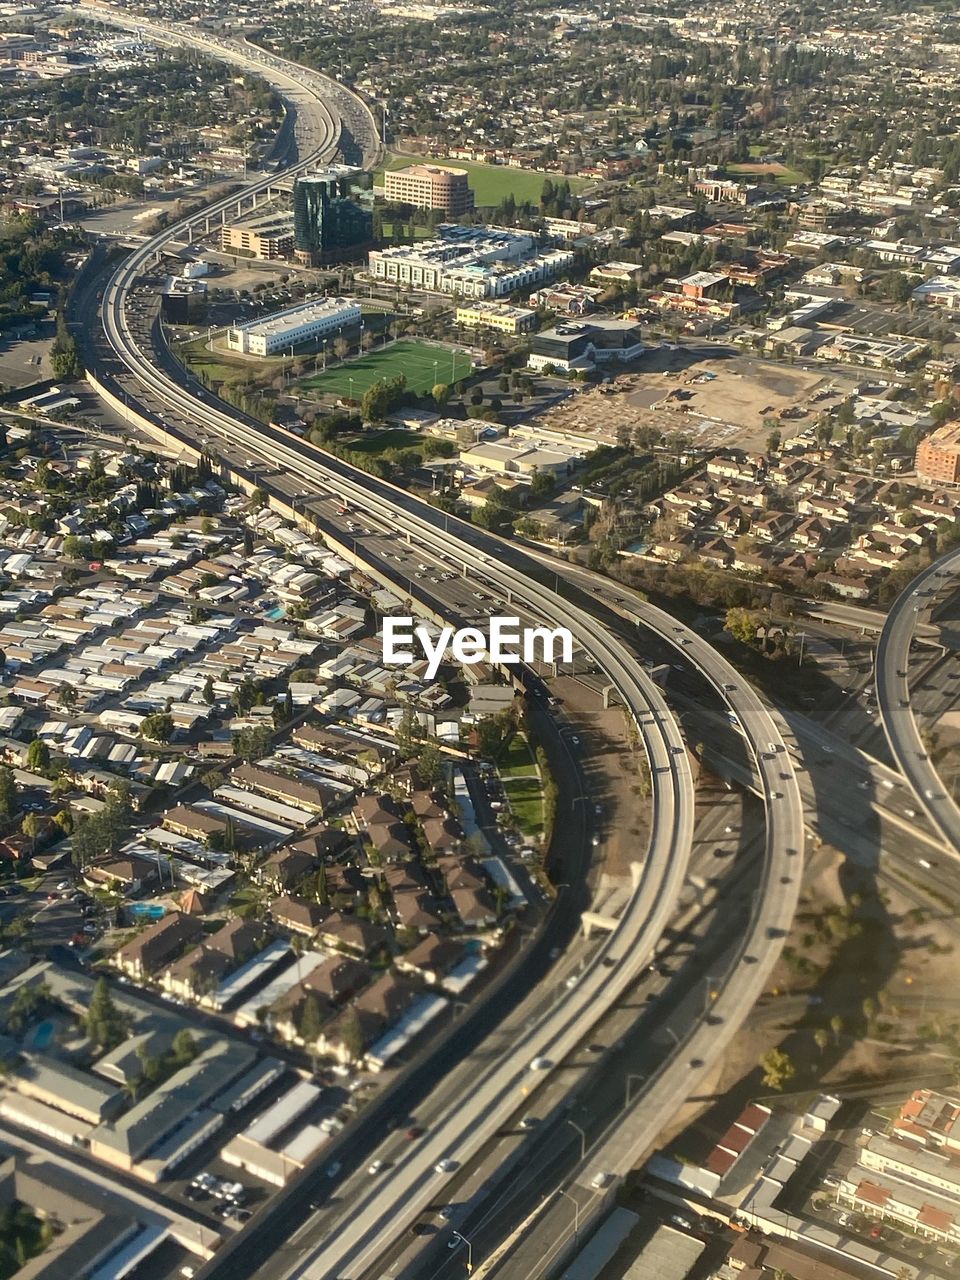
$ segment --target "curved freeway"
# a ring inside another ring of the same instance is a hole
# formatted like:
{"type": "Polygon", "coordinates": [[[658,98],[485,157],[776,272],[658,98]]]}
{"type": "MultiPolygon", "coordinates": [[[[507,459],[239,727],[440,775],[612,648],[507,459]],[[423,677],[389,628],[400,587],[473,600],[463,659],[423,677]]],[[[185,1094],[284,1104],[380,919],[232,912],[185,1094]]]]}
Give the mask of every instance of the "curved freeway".
{"type": "Polygon", "coordinates": [[[920,614],[933,597],[947,585],[952,585],[960,566],[960,548],[941,558],[918,575],[896,599],[890,609],[879,638],[875,658],[876,696],[884,731],[893,757],[930,821],[952,851],[960,856],[960,811],[930,760],[911,706],[909,679],[909,656],[920,614]]]}
{"type": "MultiPolygon", "coordinates": [[[[214,37],[193,26],[161,23],[114,7],[88,0],[78,6],[78,11],[97,21],[146,34],[155,42],[168,45],[187,45],[220,60],[235,64],[268,80],[294,109],[307,105],[316,116],[317,136],[311,137],[308,125],[305,155],[295,165],[284,169],[285,176],[291,176],[302,169],[332,160],[340,144],[343,118],[347,119],[359,136],[364,168],[373,168],[379,161],[382,149],[376,120],[365,101],[333,78],[278,57],[246,41],[214,37]]],[[[179,233],[201,222],[213,210],[207,209],[177,225],[179,233]]],[[[264,181],[245,186],[242,195],[251,195],[275,183],[274,175],[264,181]]],[[[236,194],[227,204],[236,203],[236,194]]]]}
{"type": "MultiPolygon", "coordinates": [[[[159,235],[136,250],[117,271],[104,294],[101,315],[104,332],[130,379],[193,430],[173,430],[162,414],[145,415],[150,425],[194,447],[210,433],[232,448],[249,452],[248,467],[230,465],[243,482],[265,484],[257,470],[278,471],[270,485],[287,502],[310,497],[298,489],[303,484],[334,492],[423,547],[426,555],[445,547],[471,577],[479,577],[544,620],[569,626],[621,693],[644,743],[650,764],[655,809],[652,837],[634,894],[624,914],[565,1001],[526,1030],[507,1057],[496,1060],[474,1083],[470,1097],[433,1128],[429,1139],[350,1208],[351,1230],[328,1237],[293,1273],[308,1280],[358,1273],[437,1191],[437,1162],[466,1159],[549,1073],[529,1069],[534,1057],[557,1063],[573,1050],[612,1002],[639,976],[668,922],[686,872],[693,836],[693,786],[684,744],[664,701],[627,646],[603,629],[589,613],[540,586],[531,575],[533,561],[520,552],[389,485],[374,480],[292,436],[231,412],[207,392],[187,390],[155,368],[134,339],[125,314],[125,297],[141,271],[173,239],[215,212],[272,183],[268,177],[159,235]]],[[[798,793],[789,758],[764,708],[741,707],[742,720],[762,774],[768,819],[765,891],[756,903],[749,937],[763,957],[749,953],[712,1008],[715,1016],[698,1023],[683,1053],[697,1051],[682,1070],[662,1075],[648,1089],[661,1105],[647,1112],[652,1136],[671,1106],[684,1100],[755,1000],[792,917],[799,875],[784,874],[781,860],[800,854],[802,833],[798,793]],[[719,1034],[714,1028],[721,1009],[725,1025],[719,1034]],[[764,751],[765,739],[777,749],[764,751]]],[[[293,173],[334,153],[337,125],[329,115],[329,134],[320,148],[288,171],[293,173]]],[[[719,664],[719,655],[693,634],[680,637],[666,637],[693,656],[695,642],[719,664]]],[[[725,678],[723,697],[739,693],[741,702],[755,696],[725,678]]]]}

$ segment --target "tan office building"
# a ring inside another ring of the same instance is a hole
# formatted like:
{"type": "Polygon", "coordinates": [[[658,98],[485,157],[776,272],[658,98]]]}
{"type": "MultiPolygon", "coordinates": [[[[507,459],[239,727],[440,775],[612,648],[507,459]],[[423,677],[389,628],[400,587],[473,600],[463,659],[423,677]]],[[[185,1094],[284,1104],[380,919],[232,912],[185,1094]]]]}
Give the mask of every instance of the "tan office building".
{"type": "Polygon", "coordinates": [[[960,483],[960,428],[955,424],[948,424],[936,430],[919,445],[916,455],[916,466],[917,478],[922,481],[937,483],[955,484],[960,483]]]}
{"type": "Polygon", "coordinates": [[[467,170],[424,164],[417,164],[402,169],[385,171],[384,180],[384,194],[387,201],[395,203],[406,203],[422,209],[443,211],[447,216],[455,217],[474,209],[474,194],[468,184],[467,170]]]}
{"type": "Polygon", "coordinates": [[[238,250],[262,260],[280,260],[290,258],[294,247],[294,224],[292,214],[270,214],[262,217],[224,226],[221,230],[221,248],[227,252],[238,250]]]}

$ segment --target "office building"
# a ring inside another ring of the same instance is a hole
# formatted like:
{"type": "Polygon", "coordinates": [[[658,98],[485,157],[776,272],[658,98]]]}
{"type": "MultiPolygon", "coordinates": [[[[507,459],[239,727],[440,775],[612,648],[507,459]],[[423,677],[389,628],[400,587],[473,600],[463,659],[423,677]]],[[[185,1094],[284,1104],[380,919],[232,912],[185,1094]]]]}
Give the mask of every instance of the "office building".
{"type": "Polygon", "coordinates": [[[372,213],[342,193],[342,176],[331,171],[297,177],[293,191],[294,253],[297,261],[310,267],[346,261],[357,257],[372,247],[372,213]]]}
{"type": "Polygon", "coordinates": [[[221,248],[226,252],[236,251],[263,260],[281,260],[291,257],[294,245],[294,220],[292,214],[273,212],[257,217],[246,219],[221,228],[221,248]]]}
{"type": "Polygon", "coordinates": [[[567,323],[535,335],[531,341],[528,367],[539,371],[549,366],[558,371],[590,369],[596,365],[614,362],[625,362],[638,358],[645,350],[640,327],[630,320],[606,319],[594,319],[589,322],[567,323]]]}
{"type": "Polygon", "coordinates": [[[939,428],[919,444],[916,454],[916,471],[918,480],[936,484],[960,484],[960,427],[955,422],[939,428]]]}
{"type": "Polygon", "coordinates": [[[359,326],[361,319],[361,309],[359,303],[343,298],[324,298],[288,308],[266,318],[230,328],[227,334],[227,345],[230,350],[261,357],[287,352],[300,345],[351,330],[359,326]]]}
{"type": "Polygon", "coordinates": [[[457,217],[474,209],[474,194],[468,183],[468,172],[462,169],[426,164],[419,164],[400,169],[387,171],[384,176],[384,195],[387,202],[408,204],[426,210],[439,210],[451,217],[457,217]]]}
{"type": "Polygon", "coordinates": [[[467,305],[457,307],[455,324],[475,328],[485,328],[516,335],[528,331],[534,327],[536,320],[536,312],[530,309],[483,300],[467,305]]]}
{"type": "Polygon", "coordinates": [[[501,298],[521,289],[526,291],[555,278],[574,263],[574,251],[560,249],[538,252],[536,237],[530,233],[492,227],[443,224],[438,229],[438,238],[414,245],[374,250],[369,255],[368,271],[371,277],[398,286],[457,295],[465,299],[501,298]]]}

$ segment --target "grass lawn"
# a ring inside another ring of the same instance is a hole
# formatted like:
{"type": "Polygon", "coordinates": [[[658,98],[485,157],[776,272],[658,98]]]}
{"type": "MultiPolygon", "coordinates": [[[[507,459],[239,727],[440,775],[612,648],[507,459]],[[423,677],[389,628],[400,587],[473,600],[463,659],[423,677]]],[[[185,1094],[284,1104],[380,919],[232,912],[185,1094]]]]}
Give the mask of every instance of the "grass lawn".
{"type": "Polygon", "coordinates": [[[807,177],[798,170],[790,168],[779,163],[745,163],[727,165],[728,171],[734,175],[760,180],[767,179],[772,179],[777,183],[788,185],[796,185],[807,181],[807,177]]]}
{"type": "Polygon", "coordinates": [[[548,177],[556,184],[565,180],[569,182],[571,191],[576,193],[591,185],[592,180],[573,177],[567,178],[535,170],[523,170],[510,167],[439,158],[391,154],[376,175],[375,182],[380,185],[384,170],[401,168],[421,162],[440,164],[467,170],[469,186],[474,190],[476,205],[483,207],[496,206],[512,192],[516,202],[529,201],[539,203],[544,181],[548,177]]]}
{"type": "MultiPolygon", "coordinates": [[[[434,234],[428,227],[415,225],[413,234],[415,240],[422,240],[431,238],[434,234]]],[[[388,243],[392,237],[394,228],[392,223],[383,223],[383,239],[384,243],[388,243]]],[[[400,227],[401,232],[406,233],[406,224],[401,224],[400,227]]]]}
{"type": "Polygon", "coordinates": [[[502,754],[497,765],[498,771],[502,779],[536,776],[537,772],[536,765],[525,736],[521,733],[515,733],[511,739],[507,748],[502,754]]]}
{"type": "Polygon", "coordinates": [[[537,776],[505,777],[504,787],[513,815],[522,834],[528,838],[539,837],[543,832],[543,805],[542,784],[537,776]]]}
{"type": "Polygon", "coordinates": [[[254,367],[249,361],[233,360],[229,357],[219,358],[219,354],[209,350],[206,344],[207,340],[203,337],[183,344],[178,350],[183,361],[191,371],[198,375],[202,373],[210,380],[222,382],[229,386],[247,381],[253,376],[270,372],[283,361],[276,360],[262,360],[254,367]]]}
{"type": "Polygon", "coordinates": [[[307,379],[300,385],[305,389],[332,396],[350,396],[351,390],[355,399],[360,398],[368,388],[381,379],[388,379],[403,373],[407,380],[407,386],[419,394],[430,391],[437,382],[450,384],[468,376],[473,368],[470,357],[461,352],[417,341],[401,340],[377,349],[307,379]]]}
{"type": "Polygon", "coordinates": [[[368,433],[349,441],[350,452],[379,454],[388,449],[399,449],[413,447],[419,443],[421,438],[417,433],[400,429],[383,431],[375,433],[368,433]]]}

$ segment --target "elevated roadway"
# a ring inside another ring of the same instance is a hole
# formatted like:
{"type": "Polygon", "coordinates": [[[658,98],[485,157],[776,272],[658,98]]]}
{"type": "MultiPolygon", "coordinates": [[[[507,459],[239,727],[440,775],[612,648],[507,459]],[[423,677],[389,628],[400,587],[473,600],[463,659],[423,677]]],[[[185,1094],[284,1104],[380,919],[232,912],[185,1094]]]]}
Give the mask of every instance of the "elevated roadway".
{"type": "Polygon", "coordinates": [[[960,565],[959,547],[945,555],[918,575],[896,599],[890,609],[877,644],[875,663],[877,705],[892,757],[915,794],[917,802],[951,851],[960,856],[960,810],[937,773],[920,733],[911,703],[909,658],[921,614],[945,590],[954,588],[960,565]]]}
{"type": "MultiPolygon", "coordinates": [[[[153,364],[153,352],[139,346],[126,316],[126,299],[136,279],[173,239],[218,209],[216,205],[142,245],[121,265],[104,294],[100,319],[119,366],[94,383],[132,418],[187,448],[227,456],[231,475],[246,488],[263,487],[282,503],[306,512],[320,495],[332,493],[432,555],[441,554],[473,580],[485,582],[502,601],[523,607],[544,621],[569,627],[619,692],[648,755],[655,813],[651,843],[636,873],[635,892],[617,925],[562,1003],[536,1021],[472,1083],[470,1094],[441,1117],[423,1143],[346,1209],[351,1230],[332,1233],[289,1272],[306,1280],[362,1274],[400,1227],[437,1193],[438,1163],[468,1160],[506,1115],[551,1074],[550,1066],[570,1054],[605,1010],[638,978],[670,919],[689,861],[693,824],[693,788],[685,747],[671,714],[631,648],[581,606],[541,585],[537,566],[525,554],[387,484],[372,479],[297,438],[235,413],[200,388],[184,386],[153,364]],[[544,1059],[544,1070],[531,1071],[534,1058],[544,1059]],[[152,407],[145,412],[138,407],[144,397],[152,407]]],[[[745,732],[756,757],[768,817],[764,891],[756,898],[749,938],[757,953],[745,951],[719,996],[714,1018],[691,1031],[682,1070],[665,1073],[655,1085],[660,1105],[647,1113],[647,1131],[633,1135],[632,1151],[653,1141],[669,1109],[681,1105],[751,1007],[779,951],[795,907],[802,861],[802,831],[796,782],[788,753],[764,708],[699,637],[667,622],[665,616],[644,621],[690,655],[709,661],[713,681],[727,699],[738,694],[745,732]]],[[[287,173],[317,162],[337,149],[337,123],[332,115],[322,146],[287,173]]],[[[237,1253],[213,1263],[211,1273],[237,1265],[237,1253]]],[[[249,185],[241,196],[270,185],[267,177],[249,185]]]]}

